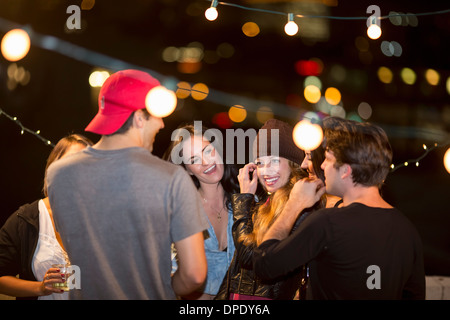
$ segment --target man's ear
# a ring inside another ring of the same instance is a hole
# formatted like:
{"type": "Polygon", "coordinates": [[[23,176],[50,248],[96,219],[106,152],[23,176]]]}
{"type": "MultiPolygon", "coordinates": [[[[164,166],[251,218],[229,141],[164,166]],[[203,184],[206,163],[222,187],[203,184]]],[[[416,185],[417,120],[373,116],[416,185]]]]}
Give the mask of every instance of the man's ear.
{"type": "Polygon", "coordinates": [[[343,179],[347,178],[351,178],[352,176],[352,169],[350,165],[348,164],[343,164],[340,169],[341,178],[343,179]]]}
{"type": "Polygon", "coordinates": [[[143,114],[141,110],[136,110],[134,113],[133,124],[138,128],[142,128],[144,123],[144,118],[143,114]]]}

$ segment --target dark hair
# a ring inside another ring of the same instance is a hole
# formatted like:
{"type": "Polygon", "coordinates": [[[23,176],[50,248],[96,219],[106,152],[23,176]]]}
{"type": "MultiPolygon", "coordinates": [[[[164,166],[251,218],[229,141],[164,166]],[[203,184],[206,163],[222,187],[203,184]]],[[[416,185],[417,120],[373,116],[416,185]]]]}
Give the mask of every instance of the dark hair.
{"type": "MultiPolygon", "coordinates": [[[[117,130],[113,133],[106,136],[111,136],[113,135],[126,133],[131,127],[133,123],[133,119],[135,114],[137,110],[134,110],[122,126],[117,130]]],[[[141,110],[142,110],[144,116],[146,120],[148,120],[150,116],[150,114],[147,109],[138,109],[141,110]]]]}
{"type": "MultiPolygon", "coordinates": [[[[231,204],[231,195],[235,193],[239,192],[239,184],[237,178],[238,172],[237,168],[234,164],[230,164],[223,160],[224,169],[224,173],[222,178],[220,182],[225,192],[226,202],[228,208],[231,204]]],[[[201,136],[211,142],[211,141],[205,133],[209,129],[201,125],[201,130],[197,130],[199,128],[191,124],[185,124],[178,127],[175,132],[176,133],[182,132],[182,130],[187,130],[189,133],[189,137],[196,135],[201,136]]],[[[172,159],[172,152],[175,148],[178,145],[184,141],[185,136],[181,134],[177,134],[172,140],[169,146],[163,155],[162,159],[174,163],[174,159],[172,159]]],[[[194,175],[190,175],[197,189],[201,188],[199,180],[194,175]]],[[[226,159],[225,154],[220,154],[222,159],[226,159]]],[[[186,169],[184,162],[180,164],[186,169]]],[[[225,148],[221,148],[222,150],[225,148]]]]}
{"type": "Polygon", "coordinates": [[[392,150],[387,136],[383,129],[375,125],[368,123],[361,123],[354,121],[334,117],[330,117],[323,120],[326,149],[332,151],[336,159],[336,168],[344,164],[349,164],[352,169],[352,176],[353,182],[366,186],[376,186],[381,187],[389,172],[392,159],[392,150]]]}
{"type": "Polygon", "coordinates": [[[69,134],[69,135],[59,140],[58,142],[52,150],[47,160],[45,170],[45,174],[43,190],[42,190],[45,197],[48,197],[46,179],[48,167],[55,161],[59,159],[64,156],[64,155],[71,146],[75,144],[80,144],[85,146],[85,147],[93,145],[92,141],[86,137],[82,135],[78,134],[69,134]]]}
{"type": "Polygon", "coordinates": [[[323,146],[319,145],[320,146],[315,149],[311,151],[310,150],[312,164],[313,166],[314,172],[317,177],[323,181],[325,181],[324,171],[322,170],[321,165],[323,162],[325,158],[325,150],[323,146]]]}

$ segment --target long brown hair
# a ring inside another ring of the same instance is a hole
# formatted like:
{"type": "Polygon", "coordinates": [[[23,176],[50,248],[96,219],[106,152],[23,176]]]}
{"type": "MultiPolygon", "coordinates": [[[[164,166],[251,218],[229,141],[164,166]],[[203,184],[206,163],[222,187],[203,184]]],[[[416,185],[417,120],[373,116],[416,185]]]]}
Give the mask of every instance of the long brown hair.
{"type": "MultiPolygon", "coordinates": [[[[236,166],[227,162],[225,154],[220,154],[223,160],[224,164],[224,173],[222,178],[220,182],[225,192],[226,206],[229,207],[231,206],[231,195],[235,193],[239,192],[239,184],[237,179],[238,171],[236,166]]],[[[200,136],[207,140],[211,142],[210,137],[209,139],[205,133],[209,129],[203,125],[198,128],[192,124],[183,124],[176,129],[181,131],[186,129],[189,134],[189,137],[192,137],[196,135],[200,136]]],[[[163,154],[162,159],[170,162],[174,163],[172,156],[172,152],[177,146],[183,142],[185,137],[181,134],[179,134],[172,140],[169,146],[163,154]]],[[[194,175],[190,175],[197,189],[201,188],[200,187],[200,183],[198,179],[194,175]]],[[[186,169],[184,161],[180,165],[186,169]]],[[[222,149],[223,153],[225,151],[223,147],[222,149]]]]}
{"type": "Polygon", "coordinates": [[[270,195],[265,202],[257,207],[256,211],[253,215],[253,230],[251,233],[243,234],[239,237],[239,241],[242,241],[246,246],[253,244],[259,245],[262,241],[264,235],[283,210],[285,204],[289,198],[290,193],[295,183],[299,180],[307,177],[306,173],[298,164],[288,160],[291,171],[290,177],[287,183],[282,187],[270,195]]]}

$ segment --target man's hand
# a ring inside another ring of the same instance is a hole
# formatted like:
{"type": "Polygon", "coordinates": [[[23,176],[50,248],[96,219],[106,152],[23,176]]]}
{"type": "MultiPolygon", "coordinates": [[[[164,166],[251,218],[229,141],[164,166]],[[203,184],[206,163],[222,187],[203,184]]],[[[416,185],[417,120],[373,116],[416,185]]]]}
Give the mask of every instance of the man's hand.
{"type": "Polygon", "coordinates": [[[316,179],[306,178],[296,182],[291,191],[289,198],[280,215],[263,238],[263,242],[270,239],[275,239],[282,240],[288,236],[299,214],[305,209],[313,206],[325,192],[325,187],[321,179],[316,179]]]}
{"type": "Polygon", "coordinates": [[[305,178],[296,182],[293,187],[290,194],[289,201],[293,201],[296,204],[303,209],[311,207],[320,200],[321,196],[325,193],[325,186],[322,180],[315,178],[305,178]]]}

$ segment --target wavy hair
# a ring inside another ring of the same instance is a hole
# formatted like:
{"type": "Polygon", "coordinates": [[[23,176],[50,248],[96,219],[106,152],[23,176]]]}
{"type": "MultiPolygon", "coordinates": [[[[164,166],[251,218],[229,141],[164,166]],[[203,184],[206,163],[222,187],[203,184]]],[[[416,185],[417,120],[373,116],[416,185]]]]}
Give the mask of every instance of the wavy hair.
{"type": "MultiPolygon", "coordinates": [[[[237,168],[234,164],[230,164],[223,160],[224,169],[224,173],[222,178],[220,182],[223,188],[225,193],[226,203],[227,207],[231,207],[231,195],[235,193],[239,192],[239,184],[237,178],[238,172],[237,168]]],[[[205,133],[209,129],[203,126],[202,125],[200,130],[195,126],[191,124],[185,124],[178,127],[177,130],[187,130],[189,133],[189,137],[196,135],[201,136],[211,142],[211,141],[205,133]]],[[[172,156],[172,152],[178,145],[184,141],[184,137],[182,134],[178,134],[171,142],[169,146],[163,154],[162,159],[174,163],[172,156]]],[[[200,182],[195,175],[190,175],[197,189],[201,188],[200,187],[200,182]]],[[[225,155],[221,154],[219,155],[224,159],[225,159],[225,155]]],[[[186,169],[184,162],[179,165],[181,165],[186,169]]],[[[218,151],[216,148],[216,152],[218,151]]]]}
{"type": "Polygon", "coordinates": [[[291,191],[295,183],[299,180],[307,177],[307,173],[298,164],[288,160],[289,166],[291,170],[290,176],[288,182],[282,187],[267,197],[261,205],[255,207],[255,211],[253,214],[253,229],[251,233],[245,233],[239,236],[239,240],[246,246],[253,244],[259,245],[262,241],[263,237],[268,230],[281,213],[289,197],[291,191]]]}

